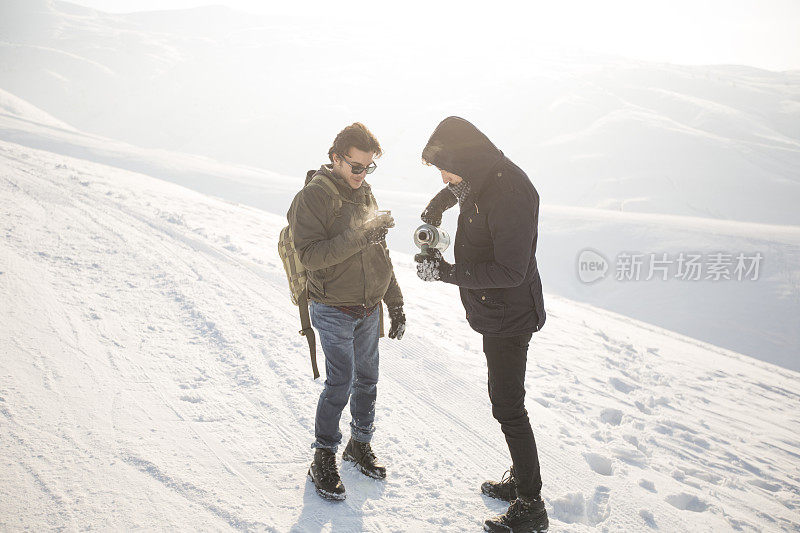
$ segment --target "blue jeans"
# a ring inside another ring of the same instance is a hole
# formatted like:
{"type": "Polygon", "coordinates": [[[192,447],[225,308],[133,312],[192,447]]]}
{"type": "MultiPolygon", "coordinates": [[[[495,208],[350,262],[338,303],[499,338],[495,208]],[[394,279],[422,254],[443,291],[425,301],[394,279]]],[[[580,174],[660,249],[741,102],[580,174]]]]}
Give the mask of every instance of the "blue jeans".
{"type": "Polygon", "coordinates": [[[310,316],[313,325],[317,330],[326,361],[326,379],[317,406],[315,422],[315,441],[311,448],[329,448],[335,452],[342,439],[339,424],[342,412],[349,399],[351,415],[351,437],[360,442],[370,442],[373,434],[379,363],[379,309],[375,309],[369,317],[355,318],[334,307],[312,301],[310,305],[310,316]]]}

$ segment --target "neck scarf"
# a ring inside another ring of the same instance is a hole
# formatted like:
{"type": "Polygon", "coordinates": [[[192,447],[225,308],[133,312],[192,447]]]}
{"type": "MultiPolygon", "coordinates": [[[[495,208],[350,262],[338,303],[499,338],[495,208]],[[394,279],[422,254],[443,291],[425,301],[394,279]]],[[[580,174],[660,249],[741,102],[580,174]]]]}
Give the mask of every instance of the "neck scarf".
{"type": "Polygon", "coordinates": [[[464,202],[468,198],[470,192],[470,188],[469,184],[466,180],[462,180],[459,184],[448,184],[448,188],[454,195],[458,199],[459,207],[461,208],[464,202]]]}

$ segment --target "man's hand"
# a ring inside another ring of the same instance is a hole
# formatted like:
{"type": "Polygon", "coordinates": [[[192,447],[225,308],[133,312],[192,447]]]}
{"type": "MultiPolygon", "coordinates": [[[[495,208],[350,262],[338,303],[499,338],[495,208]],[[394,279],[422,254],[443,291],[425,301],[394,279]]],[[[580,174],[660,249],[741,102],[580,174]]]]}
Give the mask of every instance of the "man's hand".
{"type": "Polygon", "coordinates": [[[452,277],[454,269],[453,265],[444,260],[440,250],[434,249],[427,254],[417,254],[414,259],[417,263],[417,276],[424,281],[447,281],[452,277]]]}
{"type": "Polygon", "coordinates": [[[389,307],[388,310],[391,322],[390,329],[388,333],[388,337],[394,339],[401,340],[404,334],[406,327],[406,318],[404,314],[402,306],[398,306],[394,307],[389,307]]]}
{"type": "Polygon", "coordinates": [[[441,223],[442,216],[443,212],[456,204],[457,200],[455,196],[448,188],[444,188],[432,199],[422,213],[421,218],[424,223],[438,227],[441,223]]]}
{"type": "Polygon", "coordinates": [[[369,245],[373,244],[377,244],[383,241],[388,232],[388,228],[383,227],[366,230],[364,234],[366,238],[369,245]]]}
{"type": "Polygon", "coordinates": [[[374,244],[379,243],[384,239],[388,232],[388,228],[394,227],[395,223],[393,218],[390,214],[383,213],[364,222],[361,228],[368,244],[374,244]]]}

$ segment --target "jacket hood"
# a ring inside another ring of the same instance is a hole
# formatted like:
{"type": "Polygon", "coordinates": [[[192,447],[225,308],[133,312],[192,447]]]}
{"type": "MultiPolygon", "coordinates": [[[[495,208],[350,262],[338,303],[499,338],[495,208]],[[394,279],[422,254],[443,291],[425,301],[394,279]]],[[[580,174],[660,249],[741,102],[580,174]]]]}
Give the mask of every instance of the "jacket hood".
{"type": "Polygon", "coordinates": [[[503,153],[479,130],[467,120],[453,115],[443,120],[434,131],[427,143],[422,153],[422,159],[442,170],[451,172],[465,179],[474,187],[480,187],[488,177],[491,171],[504,157],[503,153]]]}

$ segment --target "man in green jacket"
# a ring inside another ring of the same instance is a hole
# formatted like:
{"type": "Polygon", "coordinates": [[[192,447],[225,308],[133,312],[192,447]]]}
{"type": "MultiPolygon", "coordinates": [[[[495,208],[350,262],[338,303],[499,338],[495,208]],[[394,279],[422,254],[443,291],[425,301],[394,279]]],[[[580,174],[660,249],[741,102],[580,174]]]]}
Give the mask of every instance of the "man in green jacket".
{"type": "Polygon", "coordinates": [[[387,469],[377,461],[370,444],[373,433],[378,374],[379,305],[385,300],[391,320],[389,338],[401,339],[405,330],[402,294],[395,278],[385,239],[388,229],[394,225],[392,216],[377,211],[377,204],[365,177],[376,169],[373,159],[382,155],[381,147],[372,133],[362,123],[354,123],[339,132],[328,154],[330,162],[307,176],[307,185],[296,195],[287,215],[300,261],[307,270],[311,320],[318,333],[326,360],[326,380],[317,405],[315,424],[314,458],[308,473],[318,492],[325,499],[340,500],[345,499],[345,490],[337,470],[335,454],[343,436],[338,428],[342,411],[349,400],[351,413],[351,437],[343,453],[343,459],[353,462],[364,474],[377,479],[385,478],[387,469]]]}

